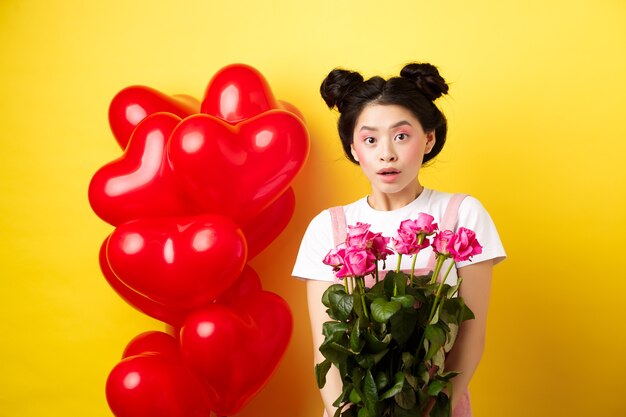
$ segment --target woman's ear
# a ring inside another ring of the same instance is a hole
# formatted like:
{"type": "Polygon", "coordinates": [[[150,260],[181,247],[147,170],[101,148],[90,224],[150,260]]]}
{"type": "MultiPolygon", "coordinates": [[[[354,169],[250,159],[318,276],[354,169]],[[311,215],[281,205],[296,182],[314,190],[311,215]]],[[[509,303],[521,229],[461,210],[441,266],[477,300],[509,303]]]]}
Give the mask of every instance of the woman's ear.
{"type": "Polygon", "coordinates": [[[426,133],[426,141],[425,154],[426,154],[430,153],[436,142],[436,138],[434,129],[431,131],[426,133]]]}
{"type": "Polygon", "coordinates": [[[358,156],[356,152],[353,144],[351,144],[350,149],[351,149],[351,153],[355,161],[359,162],[359,160],[358,156]]]}

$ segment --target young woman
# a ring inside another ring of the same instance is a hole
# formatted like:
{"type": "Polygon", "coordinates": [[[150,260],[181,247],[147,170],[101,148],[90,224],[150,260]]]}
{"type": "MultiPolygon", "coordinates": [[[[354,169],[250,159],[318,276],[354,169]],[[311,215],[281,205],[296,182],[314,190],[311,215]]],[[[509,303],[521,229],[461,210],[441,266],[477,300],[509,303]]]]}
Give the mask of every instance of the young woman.
{"type": "MultiPolygon", "coordinates": [[[[419,180],[420,167],[440,153],[446,140],[447,119],[433,102],[449,90],[435,66],[413,63],[405,66],[399,76],[388,80],[376,76],[365,81],[359,73],[338,69],[331,71],[321,85],[321,95],[329,107],[339,110],[338,132],[347,158],[361,167],[371,186],[371,194],[342,208],[340,220],[328,210],[324,210],[311,221],[303,238],[292,275],[307,280],[307,295],[315,353],[315,362],[320,363],[324,359],[318,349],[324,339],[321,331],[323,322],[330,320],[321,301],[322,294],[334,280],[332,269],[321,261],[334,246],[338,229],[361,222],[370,224],[372,232],[382,232],[384,236],[396,236],[401,220],[415,219],[420,212],[429,213],[441,225],[443,221],[451,222],[450,228],[465,227],[474,231],[483,248],[482,253],[473,257],[473,261],[457,262],[446,281],[453,286],[459,276],[464,279],[459,292],[475,315],[475,319],[463,323],[454,347],[446,358],[446,369],[462,371],[453,381],[452,410],[455,417],[472,416],[467,391],[469,382],[481,358],[485,343],[485,333],[493,266],[506,256],[493,221],[478,200],[469,196],[455,195],[425,188],[419,180]]],[[[341,392],[341,380],[335,368],[328,373],[326,386],[321,391],[326,413],[331,417],[336,409],[331,405],[341,392]]],[[[431,249],[419,252],[416,268],[428,268],[431,249]]],[[[410,256],[402,257],[402,269],[410,269],[410,256]]],[[[386,265],[396,265],[395,256],[387,259],[386,265]]]]}

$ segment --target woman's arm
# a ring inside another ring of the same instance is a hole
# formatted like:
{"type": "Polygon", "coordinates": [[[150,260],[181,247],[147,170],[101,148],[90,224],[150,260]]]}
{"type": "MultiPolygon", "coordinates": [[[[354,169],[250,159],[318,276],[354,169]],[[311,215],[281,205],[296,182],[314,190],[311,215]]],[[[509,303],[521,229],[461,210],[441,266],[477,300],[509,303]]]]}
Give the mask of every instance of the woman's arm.
{"type": "MultiPolygon", "coordinates": [[[[323,294],[332,282],[313,280],[307,280],[307,295],[314,350],[314,360],[316,364],[321,362],[325,359],[319,350],[319,346],[323,343],[324,339],[322,332],[322,326],[324,322],[331,320],[326,312],[326,308],[321,302],[323,294]]],[[[336,409],[332,404],[338,398],[342,391],[342,382],[338,371],[335,366],[331,366],[326,378],[326,384],[324,388],[320,390],[323,402],[328,416],[333,416],[336,409]]]]}
{"type": "Polygon", "coordinates": [[[475,319],[466,321],[461,326],[455,344],[446,359],[446,370],[461,371],[461,374],[452,379],[453,390],[452,403],[453,410],[467,389],[470,381],[481,359],[485,344],[487,314],[489,305],[492,275],[492,261],[488,260],[478,263],[459,268],[458,273],[463,279],[459,293],[475,315],[475,319]]]}

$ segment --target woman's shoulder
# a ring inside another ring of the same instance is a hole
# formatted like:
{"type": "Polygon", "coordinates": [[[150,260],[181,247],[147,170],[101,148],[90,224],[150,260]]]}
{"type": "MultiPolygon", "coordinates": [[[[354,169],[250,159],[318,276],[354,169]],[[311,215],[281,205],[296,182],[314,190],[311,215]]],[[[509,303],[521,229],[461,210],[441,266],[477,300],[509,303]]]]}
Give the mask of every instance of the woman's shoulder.
{"type": "Polygon", "coordinates": [[[453,201],[453,198],[458,200],[460,202],[459,207],[459,211],[485,210],[480,201],[475,197],[467,193],[459,192],[447,192],[431,189],[424,190],[429,194],[428,198],[430,205],[437,205],[445,207],[453,201]]]}

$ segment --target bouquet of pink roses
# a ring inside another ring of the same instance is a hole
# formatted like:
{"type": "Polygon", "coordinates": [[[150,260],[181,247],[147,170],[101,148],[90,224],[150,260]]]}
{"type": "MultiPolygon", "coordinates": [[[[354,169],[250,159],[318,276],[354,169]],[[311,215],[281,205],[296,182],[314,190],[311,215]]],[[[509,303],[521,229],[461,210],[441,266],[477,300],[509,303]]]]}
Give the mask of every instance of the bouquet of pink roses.
{"type": "Polygon", "coordinates": [[[337,367],[342,378],[343,390],[333,405],[338,407],[334,417],[389,417],[422,416],[431,405],[430,417],[450,416],[451,379],[459,373],[445,368],[445,355],[452,348],[460,323],[473,317],[473,313],[457,295],[462,279],[452,286],[445,282],[454,263],[467,260],[482,251],[473,231],[460,227],[456,233],[449,230],[439,231],[432,216],[421,212],[416,220],[406,220],[401,223],[396,237],[388,238],[369,230],[370,225],[362,223],[348,227],[347,240],[328,253],[323,262],[333,268],[336,277],[343,280],[343,284],[332,284],[324,294],[322,300],[332,320],[323,324],[325,340],[319,349],[326,359],[316,366],[317,384],[321,388],[325,385],[326,375],[332,364],[337,367]],[[426,275],[414,276],[417,253],[430,246],[434,249],[436,260],[434,270],[426,275]],[[387,256],[394,253],[388,245],[399,255],[395,271],[389,271],[380,280],[378,264],[382,261],[384,270],[387,256]],[[400,270],[402,256],[412,256],[412,267],[409,273],[400,270]],[[371,287],[366,286],[366,276],[374,280],[371,287]]]}

